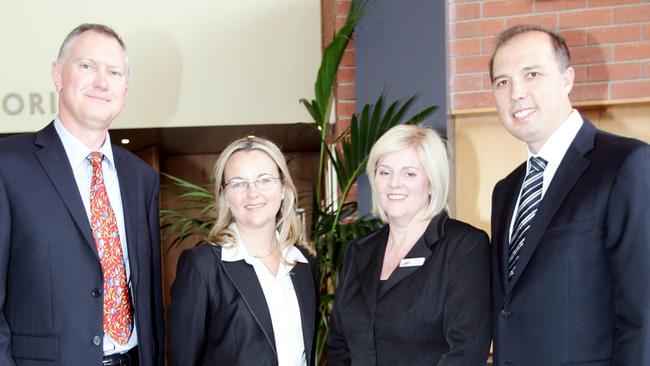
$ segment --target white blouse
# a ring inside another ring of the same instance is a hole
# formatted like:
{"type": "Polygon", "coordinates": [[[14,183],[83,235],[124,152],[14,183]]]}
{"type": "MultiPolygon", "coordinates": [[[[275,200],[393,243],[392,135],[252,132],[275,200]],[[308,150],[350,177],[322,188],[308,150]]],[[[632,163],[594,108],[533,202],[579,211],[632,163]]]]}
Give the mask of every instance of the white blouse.
{"type": "MultiPolygon", "coordinates": [[[[306,366],[306,358],[301,321],[301,315],[297,297],[291,279],[290,272],[293,266],[281,262],[275,277],[261,260],[250,255],[243,241],[238,237],[237,245],[233,247],[223,247],[222,252],[222,261],[233,261],[244,260],[253,267],[262,288],[271,317],[279,366],[306,366]]],[[[308,263],[307,259],[293,244],[283,251],[282,256],[290,263],[297,262],[308,263]]],[[[238,233],[234,224],[229,227],[233,232],[238,233]]]]}

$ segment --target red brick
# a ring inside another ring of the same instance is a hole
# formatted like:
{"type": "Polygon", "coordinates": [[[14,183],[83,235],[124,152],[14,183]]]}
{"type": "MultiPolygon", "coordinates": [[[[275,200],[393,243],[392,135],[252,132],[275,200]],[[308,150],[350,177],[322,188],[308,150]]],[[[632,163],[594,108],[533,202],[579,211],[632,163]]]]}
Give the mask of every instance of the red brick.
{"type": "Polygon", "coordinates": [[[569,47],[578,46],[583,46],[587,44],[587,31],[583,29],[576,30],[561,31],[560,34],[565,40],[569,47]]]}
{"type": "Polygon", "coordinates": [[[451,90],[455,92],[459,91],[478,90],[483,90],[483,74],[465,74],[463,75],[457,75],[452,77],[451,82],[451,90]]]}
{"type": "Polygon", "coordinates": [[[575,76],[574,83],[579,83],[587,81],[587,66],[574,66],[575,76]]]}
{"type": "Polygon", "coordinates": [[[615,64],[609,63],[611,64],[602,64],[590,65],[588,68],[589,81],[612,81],[628,79],[635,79],[641,76],[641,63],[623,63],[615,64]]]}
{"type": "Polygon", "coordinates": [[[351,101],[338,101],[336,104],[337,111],[337,115],[340,117],[348,117],[353,116],[351,115],[355,113],[355,102],[351,101]]]}
{"type": "Polygon", "coordinates": [[[462,57],[456,58],[456,66],[455,71],[460,74],[464,73],[483,72],[487,71],[489,67],[489,63],[490,55],[484,55],[482,56],[474,56],[462,57]]]}
{"type": "Polygon", "coordinates": [[[535,1],[535,7],[534,12],[540,12],[553,11],[571,9],[583,8],[587,5],[585,0],[569,0],[565,1],[549,0],[542,0],[540,1],[535,1]]]}
{"type": "Polygon", "coordinates": [[[449,12],[450,16],[450,20],[460,20],[473,19],[480,18],[481,14],[480,3],[472,3],[470,4],[450,4],[449,12]]]}
{"type": "Polygon", "coordinates": [[[542,15],[534,15],[517,17],[507,18],[507,28],[517,25],[522,24],[534,24],[550,29],[557,29],[557,14],[544,14],[542,15]]]}
{"type": "Polygon", "coordinates": [[[338,100],[342,101],[346,101],[355,100],[356,95],[356,91],[355,84],[341,84],[336,87],[336,95],[338,100]]]}
{"type": "Polygon", "coordinates": [[[335,124],[334,132],[334,136],[331,135],[326,137],[326,142],[331,144],[335,142],[336,138],[337,137],[346,131],[350,126],[351,122],[351,118],[347,117],[338,117],[335,124]]]}
{"type": "Polygon", "coordinates": [[[587,30],[588,44],[597,44],[636,41],[641,39],[641,25],[628,25],[626,26],[618,26],[602,28],[595,28],[587,30]]]}
{"type": "Polygon", "coordinates": [[[337,32],[345,25],[347,18],[348,17],[337,16],[335,20],[335,29],[337,32]]]}
{"type": "Polygon", "coordinates": [[[599,100],[608,100],[608,83],[588,83],[586,84],[582,84],[574,85],[570,97],[572,101],[599,100]]]}
{"type": "Polygon", "coordinates": [[[488,72],[485,72],[483,76],[483,89],[490,90],[492,89],[492,81],[488,72]]]}
{"type": "Polygon", "coordinates": [[[636,43],[617,45],[615,49],[615,55],[617,61],[626,60],[630,60],[650,58],[650,42],[636,42],[636,43]]]}
{"type": "Polygon", "coordinates": [[[496,36],[492,37],[483,37],[481,41],[482,47],[482,53],[487,54],[492,54],[494,50],[496,43],[496,36]]]}
{"type": "Polygon", "coordinates": [[[636,3],[638,3],[642,0],[590,0],[590,7],[609,6],[614,5],[618,5],[636,3]]]}
{"type": "Polygon", "coordinates": [[[351,5],[351,1],[345,1],[337,0],[335,4],[335,10],[336,14],[341,15],[347,15],[349,11],[351,5]]]}
{"type": "Polygon", "coordinates": [[[650,4],[645,4],[643,5],[627,7],[619,7],[614,9],[614,19],[616,23],[630,23],[650,20],[650,4]]]}
{"type": "Polygon", "coordinates": [[[354,83],[355,79],[355,68],[347,67],[342,67],[338,70],[337,77],[337,83],[354,83]]]}
{"type": "Polygon", "coordinates": [[[560,28],[564,29],[569,28],[574,28],[604,25],[608,25],[612,24],[612,9],[606,8],[605,9],[587,10],[578,11],[574,12],[560,13],[560,28]]]}
{"type": "Polygon", "coordinates": [[[476,92],[457,94],[453,95],[453,109],[457,110],[460,109],[466,109],[475,108],[490,107],[494,106],[494,101],[493,96],[491,91],[484,92],[476,92]]]}
{"type": "Polygon", "coordinates": [[[465,39],[453,40],[449,41],[449,52],[451,57],[459,56],[481,54],[481,38],[469,38],[465,39]]]}
{"type": "Polygon", "coordinates": [[[613,50],[612,46],[588,46],[586,47],[575,47],[570,50],[572,61],[572,63],[577,65],[581,64],[590,63],[600,63],[609,61],[613,60],[613,50]]]}
{"type": "Polygon", "coordinates": [[[499,16],[499,17],[516,14],[521,14],[528,13],[532,12],[532,2],[528,1],[514,0],[507,0],[503,1],[482,2],[483,12],[483,17],[492,17],[499,16]]]}
{"type": "Polygon", "coordinates": [[[650,62],[646,62],[643,67],[644,71],[643,72],[643,77],[648,78],[650,78],[650,62]]]}
{"type": "Polygon", "coordinates": [[[644,26],[643,35],[643,39],[648,40],[650,40],[650,24],[645,24],[644,26]]]}
{"type": "Polygon", "coordinates": [[[451,24],[450,35],[451,39],[475,37],[487,35],[495,35],[504,30],[505,23],[503,19],[488,19],[490,20],[470,21],[451,24]]]}
{"type": "Polygon", "coordinates": [[[643,97],[647,97],[650,93],[650,80],[645,80],[641,81],[635,81],[615,83],[612,84],[612,99],[637,98],[643,97]]]}
{"type": "Polygon", "coordinates": [[[355,64],[355,51],[353,50],[346,50],[343,54],[340,64],[340,66],[354,66],[355,64]]]}

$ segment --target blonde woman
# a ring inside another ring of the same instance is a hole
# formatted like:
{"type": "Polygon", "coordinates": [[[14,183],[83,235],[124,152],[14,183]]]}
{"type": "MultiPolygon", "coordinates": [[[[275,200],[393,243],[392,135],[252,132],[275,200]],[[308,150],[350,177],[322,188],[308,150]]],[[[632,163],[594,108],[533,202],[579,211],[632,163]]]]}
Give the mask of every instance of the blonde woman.
{"type": "Polygon", "coordinates": [[[384,227],[349,244],[340,276],[330,326],[328,345],[328,365],[440,365],[485,365],[490,339],[490,270],[488,237],[484,232],[464,223],[449,218],[445,212],[449,183],[449,170],[445,145],[433,129],[402,124],[387,131],[371,149],[366,170],[371,184],[374,214],[388,224],[384,227]]]}
{"type": "Polygon", "coordinates": [[[168,314],[168,360],[170,366],[207,365],[313,365],[313,355],[317,302],[316,269],[312,250],[303,242],[300,222],[296,214],[297,194],[283,155],[276,145],[264,138],[246,137],[231,143],[221,154],[215,166],[215,181],[217,217],[207,242],[184,252],[179,259],[176,279],[171,291],[171,303],[168,314]]]}

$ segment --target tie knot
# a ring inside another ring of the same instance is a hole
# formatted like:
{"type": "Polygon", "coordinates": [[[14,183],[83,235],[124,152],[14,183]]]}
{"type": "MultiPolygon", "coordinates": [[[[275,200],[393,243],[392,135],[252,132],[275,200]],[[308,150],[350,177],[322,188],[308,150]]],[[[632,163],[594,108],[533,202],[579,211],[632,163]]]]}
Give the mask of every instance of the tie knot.
{"type": "Polygon", "coordinates": [[[104,155],[100,152],[98,151],[94,151],[89,154],[88,158],[90,161],[93,167],[97,166],[101,166],[101,162],[102,162],[104,155]]]}
{"type": "Polygon", "coordinates": [[[530,163],[529,172],[534,172],[532,171],[539,172],[543,172],[547,165],[548,164],[546,160],[540,157],[531,157],[530,159],[530,163]]]}

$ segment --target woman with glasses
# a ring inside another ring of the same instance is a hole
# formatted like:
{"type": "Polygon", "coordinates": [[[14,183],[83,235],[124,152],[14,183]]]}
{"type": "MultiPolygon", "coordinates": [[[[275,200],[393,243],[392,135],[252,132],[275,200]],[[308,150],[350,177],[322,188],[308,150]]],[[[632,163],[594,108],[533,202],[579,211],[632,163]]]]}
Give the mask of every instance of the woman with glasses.
{"type": "Polygon", "coordinates": [[[231,143],[221,154],[215,165],[216,220],[206,243],[183,252],[178,263],[176,279],[171,291],[171,302],[168,312],[168,360],[170,366],[205,365],[314,365],[313,357],[317,304],[317,271],[313,251],[302,238],[302,229],[296,211],[297,193],[283,155],[276,145],[264,138],[246,137],[231,143]]]}

